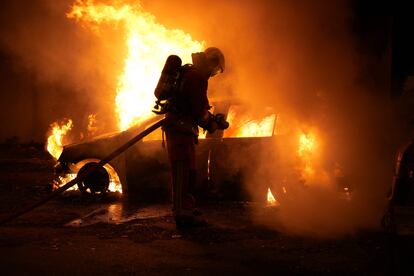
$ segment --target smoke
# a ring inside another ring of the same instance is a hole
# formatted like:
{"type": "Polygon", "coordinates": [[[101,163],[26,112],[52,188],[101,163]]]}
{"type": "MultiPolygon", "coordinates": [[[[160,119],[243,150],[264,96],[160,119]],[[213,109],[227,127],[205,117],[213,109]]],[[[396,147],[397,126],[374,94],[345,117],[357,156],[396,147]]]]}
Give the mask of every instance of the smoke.
{"type": "MultiPolygon", "coordinates": [[[[261,157],[257,167],[249,173],[246,179],[248,189],[255,198],[263,191],[257,187],[270,185],[276,190],[286,176],[297,174],[297,152],[299,133],[314,132],[318,145],[316,158],[312,160],[316,176],[303,181],[288,177],[288,195],[277,213],[264,218],[258,214],[255,218],[260,222],[290,233],[306,235],[329,236],[351,233],[362,228],[376,227],[385,202],[386,191],[391,182],[393,154],[398,136],[398,127],[393,126],[394,118],[388,101],[386,71],[378,68],[385,68],[387,63],[387,50],[382,50],[379,58],[375,59],[360,49],[359,41],[354,30],[355,18],[352,1],[198,1],[183,0],[179,1],[142,1],[143,8],[156,16],[158,21],[168,28],[179,28],[191,34],[194,39],[206,41],[207,45],[221,48],[226,56],[226,71],[209,82],[209,97],[226,97],[240,100],[258,114],[267,106],[276,110],[280,119],[278,124],[279,140],[274,146],[279,162],[277,166],[268,159],[269,148],[263,148],[262,155],[256,152],[234,160],[252,160],[257,156],[261,157]],[[336,190],[338,178],[334,172],[339,166],[343,172],[342,180],[352,187],[352,201],[345,201],[336,190]],[[270,181],[264,181],[261,175],[270,173],[270,181]]],[[[60,117],[74,118],[75,123],[83,120],[91,113],[98,113],[98,120],[108,121],[107,130],[114,126],[113,103],[117,77],[122,70],[125,53],[122,29],[107,26],[94,33],[84,30],[80,24],[65,17],[73,1],[36,1],[9,1],[1,14],[0,48],[17,59],[15,70],[33,74],[40,117],[37,123],[44,126],[60,117]]],[[[276,197],[282,196],[278,191],[276,197]]]]}
{"type": "MultiPolygon", "coordinates": [[[[357,19],[352,1],[225,1],[198,1],[196,5],[191,1],[181,1],[172,5],[161,1],[145,1],[144,6],[151,10],[167,26],[182,28],[189,32],[197,39],[205,39],[208,46],[217,46],[225,52],[227,69],[224,74],[210,81],[210,96],[239,98],[253,110],[262,110],[266,107],[273,107],[279,115],[280,135],[274,149],[262,148],[262,154],[253,151],[250,156],[240,156],[233,160],[246,160],[259,165],[252,168],[246,179],[248,190],[254,199],[264,198],[267,186],[273,187],[277,197],[283,198],[281,186],[286,186],[288,190],[280,208],[276,214],[263,217],[258,210],[256,218],[259,222],[289,233],[327,237],[352,233],[361,229],[378,227],[387,192],[391,182],[394,156],[399,136],[389,98],[389,49],[387,43],[367,49],[355,30],[357,19]],[[296,157],[300,133],[315,133],[317,146],[312,161],[315,175],[306,179],[300,176],[300,160],[296,157]],[[343,187],[350,187],[352,191],[351,201],[344,198],[343,187]],[[272,149],[277,153],[277,165],[268,155],[272,149]],[[255,163],[258,154],[262,158],[255,163]],[[379,53],[376,57],[373,50],[379,53]]],[[[378,40],[387,40],[386,35],[378,40]]]]}
{"type": "Polygon", "coordinates": [[[49,1],[45,0],[25,1],[2,1],[0,32],[0,51],[8,60],[7,74],[2,77],[2,103],[13,103],[12,107],[3,106],[3,112],[19,124],[1,124],[7,126],[3,131],[2,139],[12,135],[18,135],[23,141],[27,140],[44,141],[47,127],[51,122],[65,118],[73,118],[75,127],[80,131],[86,128],[88,115],[97,113],[97,118],[103,125],[103,131],[114,130],[116,119],[108,110],[114,110],[113,103],[117,77],[122,70],[125,51],[125,46],[122,42],[122,30],[111,28],[103,29],[98,33],[91,33],[73,20],[69,20],[66,15],[74,1],[49,1]],[[31,120],[26,120],[29,114],[31,120]]]}

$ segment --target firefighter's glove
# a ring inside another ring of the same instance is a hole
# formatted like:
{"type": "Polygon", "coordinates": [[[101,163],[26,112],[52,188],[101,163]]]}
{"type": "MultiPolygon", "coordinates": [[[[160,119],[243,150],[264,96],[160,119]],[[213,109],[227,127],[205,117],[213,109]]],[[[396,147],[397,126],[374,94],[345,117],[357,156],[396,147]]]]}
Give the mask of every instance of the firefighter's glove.
{"type": "Polygon", "coordinates": [[[225,120],[225,115],[220,113],[216,113],[218,114],[214,115],[214,121],[216,122],[217,126],[218,129],[223,130],[228,128],[229,127],[229,123],[225,120]]]}
{"type": "Polygon", "coordinates": [[[202,126],[203,129],[209,131],[207,132],[211,134],[213,133],[218,129],[218,125],[216,121],[215,120],[215,116],[209,112],[208,113],[208,117],[207,122],[203,125],[202,126]]]}
{"type": "Polygon", "coordinates": [[[210,113],[208,121],[204,128],[206,130],[211,134],[215,132],[217,129],[222,130],[226,129],[229,127],[229,123],[225,120],[225,115],[220,113],[214,115],[210,113]]]}

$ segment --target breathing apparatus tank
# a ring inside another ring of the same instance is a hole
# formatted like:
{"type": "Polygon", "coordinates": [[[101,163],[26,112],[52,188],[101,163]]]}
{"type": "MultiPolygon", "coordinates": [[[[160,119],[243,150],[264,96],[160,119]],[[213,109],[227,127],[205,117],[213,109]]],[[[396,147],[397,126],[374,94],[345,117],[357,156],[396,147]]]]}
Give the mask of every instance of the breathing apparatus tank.
{"type": "Polygon", "coordinates": [[[180,72],[182,61],[177,55],[170,55],[167,59],[163,69],[159,80],[154,92],[154,94],[158,101],[166,100],[172,97],[177,87],[176,87],[180,76],[180,72]]]}

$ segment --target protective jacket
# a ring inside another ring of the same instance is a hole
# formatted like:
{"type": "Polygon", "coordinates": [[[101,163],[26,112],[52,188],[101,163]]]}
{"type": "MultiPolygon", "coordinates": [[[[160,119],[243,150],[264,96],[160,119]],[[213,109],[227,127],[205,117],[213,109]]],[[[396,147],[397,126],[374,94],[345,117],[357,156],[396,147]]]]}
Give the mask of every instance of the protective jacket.
{"type": "Polygon", "coordinates": [[[165,128],[168,154],[171,168],[171,172],[173,211],[174,217],[185,216],[191,216],[195,207],[195,201],[192,195],[196,181],[195,144],[197,143],[198,129],[198,125],[202,125],[209,119],[209,102],[207,97],[208,77],[204,76],[195,66],[188,66],[183,72],[180,86],[177,92],[175,102],[178,112],[169,112],[165,115],[170,123],[165,128]]]}

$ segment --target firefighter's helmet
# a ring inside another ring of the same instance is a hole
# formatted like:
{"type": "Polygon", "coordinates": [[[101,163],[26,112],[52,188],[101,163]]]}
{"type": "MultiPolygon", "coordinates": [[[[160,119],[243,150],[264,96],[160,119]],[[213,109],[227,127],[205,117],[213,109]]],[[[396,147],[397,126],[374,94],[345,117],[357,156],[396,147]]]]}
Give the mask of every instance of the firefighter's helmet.
{"type": "Polygon", "coordinates": [[[206,58],[208,62],[211,67],[211,76],[213,76],[224,71],[225,67],[225,59],[223,54],[221,50],[215,47],[209,47],[204,51],[206,58]]]}

